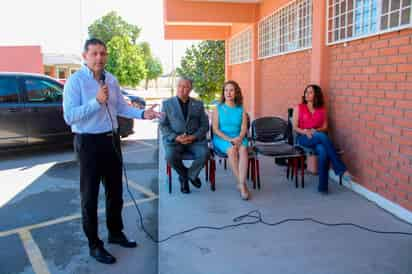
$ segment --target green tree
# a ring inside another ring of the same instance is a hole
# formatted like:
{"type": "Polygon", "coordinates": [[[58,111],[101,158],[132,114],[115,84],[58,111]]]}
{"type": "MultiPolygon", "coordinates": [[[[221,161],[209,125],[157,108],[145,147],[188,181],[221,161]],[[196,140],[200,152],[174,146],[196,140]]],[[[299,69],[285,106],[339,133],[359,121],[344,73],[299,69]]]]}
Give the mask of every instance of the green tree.
{"type": "Polygon", "coordinates": [[[97,38],[101,40],[106,44],[115,36],[123,36],[128,37],[130,43],[135,44],[137,40],[141,30],[138,26],[127,23],[127,22],[113,10],[104,16],[94,21],[88,28],[89,37],[97,38]]]}
{"type": "Polygon", "coordinates": [[[145,87],[147,90],[148,86],[148,82],[151,80],[155,80],[162,75],[163,71],[162,65],[159,59],[153,57],[146,61],[146,70],[147,70],[145,87]]]}
{"type": "Polygon", "coordinates": [[[139,44],[141,45],[140,46],[144,56],[146,72],[145,85],[145,90],[146,88],[147,90],[149,81],[152,80],[156,79],[163,74],[163,69],[160,60],[156,58],[153,56],[151,51],[150,44],[147,42],[143,42],[139,44]]]}
{"type": "Polygon", "coordinates": [[[141,80],[145,79],[146,75],[146,71],[143,52],[139,46],[131,43],[129,39],[125,36],[115,36],[107,43],[108,57],[107,70],[115,75],[121,85],[130,86],[134,87],[139,84],[141,80]]]}
{"type": "Polygon", "coordinates": [[[187,49],[184,56],[181,61],[181,65],[177,70],[178,76],[185,76],[191,78],[193,81],[193,87],[196,92],[204,102],[209,103],[216,98],[216,94],[220,93],[224,81],[225,53],[225,48],[224,41],[203,41],[187,49]]]}

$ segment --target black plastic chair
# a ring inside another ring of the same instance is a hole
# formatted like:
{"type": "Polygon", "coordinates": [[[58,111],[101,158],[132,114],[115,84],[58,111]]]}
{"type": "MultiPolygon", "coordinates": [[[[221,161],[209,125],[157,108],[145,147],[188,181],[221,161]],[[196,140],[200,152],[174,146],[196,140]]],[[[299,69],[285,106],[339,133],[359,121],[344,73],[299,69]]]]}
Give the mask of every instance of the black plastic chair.
{"type": "MultiPolygon", "coordinates": [[[[257,159],[259,154],[277,159],[281,158],[285,159],[289,162],[293,163],[293,170],[296,176],[295,186],[298,187],[297,173],[300,160],[301,172],[301,176],[302,188],[304,185],[304,155],[301,150],[288,143],[288,122],[278,117],[263,117],[257,119],[252,122],[252,143],[257,154],[256,157],[257,159]]],[[[258,180],[258,184],[260,184],[259,179],[258,180]]]]}

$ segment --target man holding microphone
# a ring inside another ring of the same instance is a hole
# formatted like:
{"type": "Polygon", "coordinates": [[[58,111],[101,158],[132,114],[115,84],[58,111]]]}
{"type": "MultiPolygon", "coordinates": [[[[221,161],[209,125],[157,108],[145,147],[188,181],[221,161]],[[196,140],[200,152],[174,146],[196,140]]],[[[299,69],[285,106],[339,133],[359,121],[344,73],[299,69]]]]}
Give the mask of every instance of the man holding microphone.
{"type": "Polygon", "coordinates": [[[101,263],[110,264],[115,263],[117,259],[104,249],[103,243],[98,236],[98,219],[97,215],[100,180],[105,187],[106,201],[106,221],[109,234],[108,242],[132,249],[137,246],[136,242],[128,240],[123,232],[122,211],[123,206],[122,191],[122,164],[120,142],[118,131],[117,116],[140,119],[150,119],[159,118],[160,114],[151,108],[145,111],[129,106],[122,96],[117,79],[111,74],[104,70],[107,60],[107,50],[105,44],[100,39],[88,39],[84,46],[83,56],[85,63],[82,68],[70,77],[65,85],[63,99],[64,118],[67,124],[71,126],[72,131],[75,135],[74,144],[80,163],[80,186],[82,221],[83,228],[88,240],[91,256],[101,263]]]}

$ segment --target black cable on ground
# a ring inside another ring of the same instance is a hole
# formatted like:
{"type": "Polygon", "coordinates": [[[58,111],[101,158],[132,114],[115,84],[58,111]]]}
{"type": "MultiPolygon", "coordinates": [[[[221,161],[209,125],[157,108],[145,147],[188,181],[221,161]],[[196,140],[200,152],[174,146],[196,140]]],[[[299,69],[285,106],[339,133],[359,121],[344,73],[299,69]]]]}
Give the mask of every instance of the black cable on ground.
{"type": "Polygon", "coordinates": [[[137,203],[132,193],[129,188],[127,173],[123,160],[121,151],[118,150],[115,143],[115,130],[113,127],[113,121],[109,110],[106,108],[111,121],[113,134],[112,141],[116,154],[121,162],[125,179],[126,188],[129,195],[132,200],[137,212],[139,216],[140,227],[153,242],[159,244],[167,241],[175,237],[198,230],[206,229],[209,230],[214,230],[218,231],[248,225],[252,225],[261,224],[273,227],[290,222],[310,222],[330,227],[346,226],[353,227],[372,233],[379,234],[384,234],[408,236],[412,236],[412,233],[408,232],[388,231],[382,231],[373,229],[360,225],[348,222],[344,223],[328,223],[312,218],[287,218],[274,223],[270,223],[264,220],[260,210],[252,210],[247,213],[234,218],[233,219],[233,224],[218,226],[197,226],[172,234],[165,238],[160,240],[153,237],[147,230],[144,225],[143,216],[137,203]],[[246,219],[251,219],[248,221],[242,221],[246,219]]]}

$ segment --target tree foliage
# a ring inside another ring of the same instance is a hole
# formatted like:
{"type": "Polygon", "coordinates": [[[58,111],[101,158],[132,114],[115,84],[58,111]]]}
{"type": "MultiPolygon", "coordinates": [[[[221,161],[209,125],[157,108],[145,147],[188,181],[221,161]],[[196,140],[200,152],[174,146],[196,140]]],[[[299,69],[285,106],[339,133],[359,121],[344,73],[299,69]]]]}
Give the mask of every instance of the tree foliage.
{"type": "Polygon", "coordinates": [[[106,44],[115,36],[124,36],[128,38],[130,43],[136,44],[138,38],[141,30],[138,26],[127,23],[122,17],[118,15],[114,10],[93,22],[88,28],[89,37],[97,38],[101,40],[106,44]]]}
{"type": "Polygon", "coordinates": [[[120,84],[121,85],[130,86],[134,87],[134,86],[138,85],[141,80],[145,79],[146,75],[146,71],[144,57],[143,53],[140,47],[131,43],[127,37],[123,36],[115,36],[109,41],[107,45],[108,53],[108,62],[106,68],[107,70],[116,76],[120,84]]]}
{"type": "Polygon", "coordinates": [[[187,49],[184,56],[181,61],[181,65],[177,70],[178,76],[185,76],[191,78],[193,81],[193,87],[196,93],[199,94],[200,98],[207,103],[209,103],[216,98],[216,95],[220,93],[225,77],[224,73],[225,61],[225,47],[223,41],[203,41],[187,49]]]}
{"type": "Polygon", "coordinates": [[[141,50],[142,50],[145,62],[146,74],[145,83],[145,87],[147,90],[149,81],[152,80],[156,79],[160,76],[161,76],[163,72],[163,68],[161,63],[159,59],[155,58],[152,54],[150,46],[151,45],[147,42],[144,42],[140,43],[141,50]]]}

